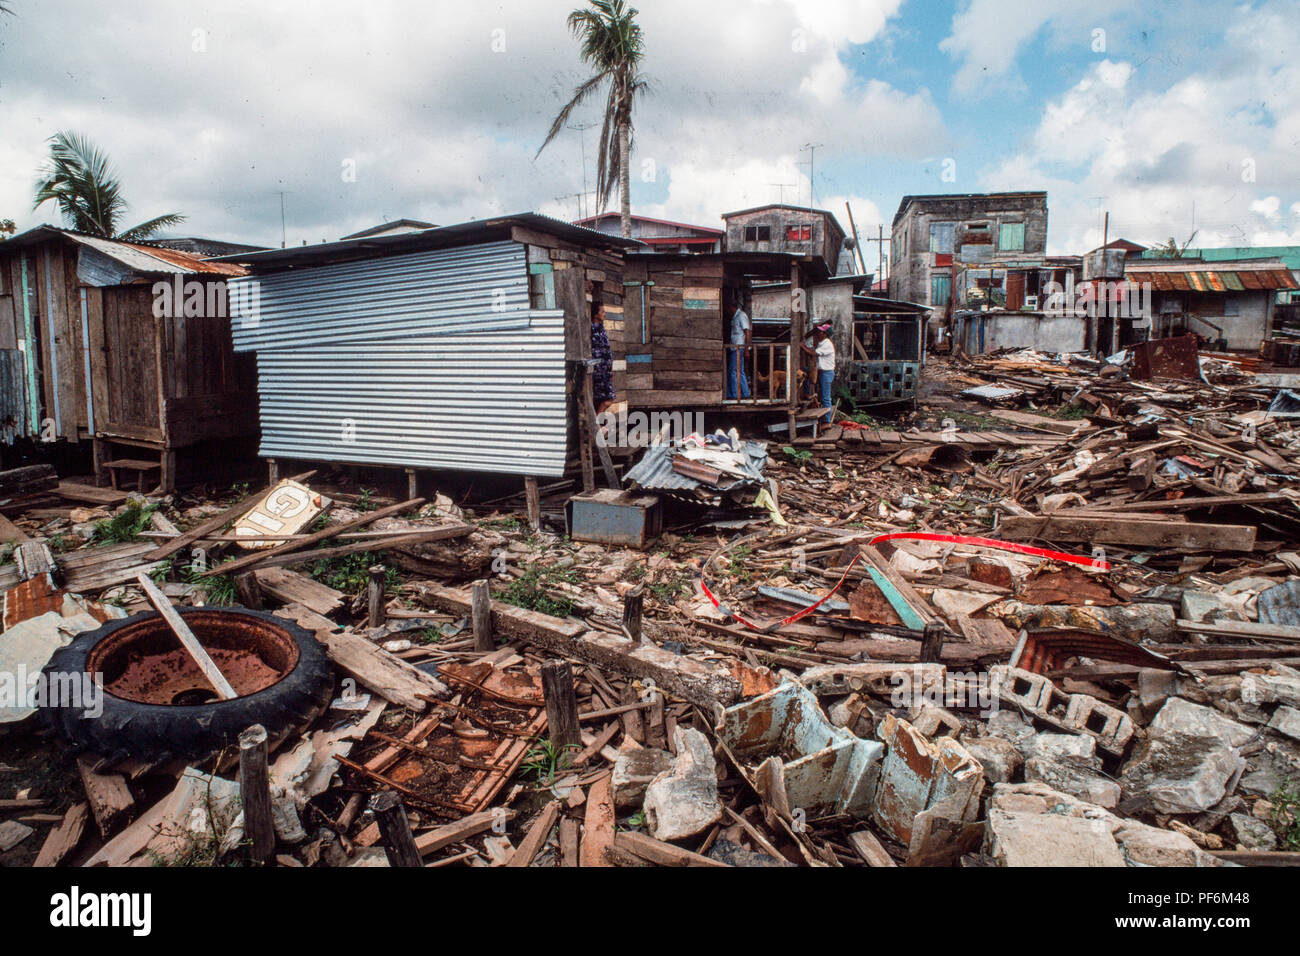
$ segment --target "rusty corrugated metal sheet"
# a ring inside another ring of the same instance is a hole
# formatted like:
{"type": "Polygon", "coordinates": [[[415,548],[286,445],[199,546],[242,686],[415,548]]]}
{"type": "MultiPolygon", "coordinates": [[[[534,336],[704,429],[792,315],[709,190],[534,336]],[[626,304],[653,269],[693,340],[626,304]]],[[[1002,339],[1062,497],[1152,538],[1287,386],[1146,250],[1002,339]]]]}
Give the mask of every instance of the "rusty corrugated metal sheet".
{"type": "Polygon", "coordinates": [[[1131,282],[1149,283],[1158,291],[1181,291],[1224,292],[1238,289],[1261,290],[1292,290],[1300,288],[1290,270],[1285,268],[1229,270],[1201,268],[1192,268],[1175,271],[1144,271],[1139,268],[1126,272],[1126,279],[1131,282]]]}
{"type": "Polygon", "coordinates": [[[1072,658],[1083,657],[1093,660],[1113,662],[1148,668],[1183,671],[1182,666],[1169,658],[1149,650],[1136,643],[1102,633],[1073,630],[1027,632],[1011,657],[1010,666],[1041,675],[1060,669],[1072,658]]]}

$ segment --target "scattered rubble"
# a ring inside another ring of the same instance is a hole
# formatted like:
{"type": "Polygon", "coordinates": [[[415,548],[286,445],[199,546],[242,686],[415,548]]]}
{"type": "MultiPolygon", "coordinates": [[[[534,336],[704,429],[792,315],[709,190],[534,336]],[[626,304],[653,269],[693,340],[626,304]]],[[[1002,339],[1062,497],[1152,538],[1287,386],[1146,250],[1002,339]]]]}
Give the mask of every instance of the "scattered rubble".
{"type": "MultiPolygon", "coordinates": [[[[623,487],[574,497],[571,482],[527,498],[385,496],[342,475],[301,474],[261,490],[167,496],[87,492],[40,469],[3,478],[0,671],[38,675],[62,649],[124,616],[156,617],[147,592],[160,590],[238,694],[240,677],[201,620],[221,624],[224,606],[243,605],[302,629],[321,646],[329,672],[319,710],[250,749],[239,726],[200,754],[105,745],[74,750],[36,715],[46,707],[0,686],[0,863],[55,865],[242,862],[291,866],[567,866],[1222,865],[1300,851],[1300,625],[1295,611],[1300,584],[1300,433],[1248,364],[1200,358],[1199,378],[1141,379],[1123,365],[1021,351],[972,357],[957,353],[928,367],[921,405],[896,423],[849,416],[780,448],[729,430],[650,447],[623,475],[623,487]],[[275,533],[254,517],[302,498],[305,520],[275,533]]],[[[170,621],[151,637],[175,669],[167,685],[192,707],[218,707],[218,691],[170,621]]]]}

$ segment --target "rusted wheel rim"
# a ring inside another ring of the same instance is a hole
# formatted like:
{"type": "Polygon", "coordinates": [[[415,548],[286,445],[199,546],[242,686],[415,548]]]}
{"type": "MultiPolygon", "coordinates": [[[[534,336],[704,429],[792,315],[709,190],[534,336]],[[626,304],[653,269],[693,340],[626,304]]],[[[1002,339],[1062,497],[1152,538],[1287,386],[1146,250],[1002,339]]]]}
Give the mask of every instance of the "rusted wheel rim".
{"type": "MultiPolygon", "coordinates": [[[[121,699],[147,704],[170,706],[200,705],[219,701],[218,695],[163,619],[156,612],[124,624],[94,647],[86,660],[89,673],[103,675],[105,692],[121,699]]],[[[182,617],[241,699],[275,685],[296,668],[300,652],[290,632],[263,618],[231,610],[210,608],[184,612],[182,617]]]]}

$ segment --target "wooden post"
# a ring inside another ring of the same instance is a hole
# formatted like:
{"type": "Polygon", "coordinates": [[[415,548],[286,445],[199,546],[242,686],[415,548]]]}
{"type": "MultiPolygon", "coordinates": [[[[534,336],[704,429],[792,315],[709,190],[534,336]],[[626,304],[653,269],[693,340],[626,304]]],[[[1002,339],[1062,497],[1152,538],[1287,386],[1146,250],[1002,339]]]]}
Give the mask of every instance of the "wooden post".
{"type": "Polygon", "coordinates": [[[564,660],[551,660],[543,663],[541,673],[547,715],[550,741],[556,749],[582,746],[575,686],[570,663],[564,660]]]}
{"type": "Polygon", "coordinates": [[[924,632],[920,653],[920,659],[921,663],[932,662],[941,662],[942,652],[946,630],[943,624],[938,622],[933,622],[926,625],[924,632]]]}
{"type": "Polygon", "coordinates": [[[787,376],[787,381],[789,388],[789,400],[787,418],[789,432],[788,437],[792,445],[797,436],[797,424],[796,415],[800,400],[799,371],[803,366],[804,359],[802,349],[806,334],[807,316],[806,309],[795,309],[796,303],[805,304],[799,263],[791,263],[790,287],[791,301],[791,335],[790,342],[791,354],[787,376]]]}
{"type": "Polygon", "coordinates": [[[230,701],[238,696],[234,690],[168,599],[157,587],[145,571],[140,571],[137,576],[137,581],[148,598],[188,652],[221,698],[230,701]]]}
{"type": "Polygon", "coordinates": [[[623,615],[622,623],[634,643],[640,643],[642,639],[642,616],[644,597],[644,588],[639,585],[627,593],[624,600],[623,615]]]}
{"type": "Polygon", "coordinates": [[[369,807],[376,819],[389,863],[393,867],[422,868],[423,864],[410,827],[405,809],[400,796],[391,789],[374,794],[370,799],[369,807]]]}
{"type": "Polygon", "coordinates": [[[268,482],[270,487],[273,487],[279,483],[279,469],[277,460],[273,458],[267,459],[268,473],[268,482]]]}
{"type": "Polygon", "coordinates": [[[541,530],[541,519],[540,496],[537,478],[530,476],[524,478],[527,513],[529,525],[535,532],[541,530]]]}
{"type": "Polygon", "coordinates": [[[240,602],[244,607],[255,610],[260,610],[264,608],[262,592],[254,573],[250,571],[234,577],[234,584],[237,596],[240,602]]]}
{"type": "Polygon", "coordinates": [[[575,364],[574,371],[575,401],[578,417],[578,440],[583,483],[583,494],[592,494],[596,488],[594,473],[594,459],[592,448],[594,441],[592,431],[593,423],[588,420],[584,397],[587,380],[587,368],[580,362],[575,364]]]}
{"type": "Polygon", "coordinates": [[[160,469],[160,489],[165,494],[169,494],[175,490],[176,474],[176,452],[171,449],[165,449],[161,452],[160,469]]]}
{"type": "Polygon", "coordinates": [[[240,796],[244,814],[244,830],[250,841],[250,853],[254,861],[263,863],[270,859],[275,850],[276,838],[273,820],[268,769],[267,732],[262,725],[252,725],[238,736],[240,767],[240,796]]]}
{"type": "Polygon", "coordinates": [[[471,618],[476,650],[489,652],[497,649],[493,638],[491,620],[491,603],[489,582],[485,579],[473,582],[471,589],[471,618]]]}
{"type": "Polygon", "coordinates": [[[381,564],[369,567],[368,600],[368,625],[373,628],[381,627],[386,620],[385,597],[385,587],[386,569],[381,564]]]}
{"type": "Polygon", "coordinates": [[[418,478],[416,470],[412,468],[405,469],[408,481],[408,499],[412,499],[418,497],[418,478]]]}

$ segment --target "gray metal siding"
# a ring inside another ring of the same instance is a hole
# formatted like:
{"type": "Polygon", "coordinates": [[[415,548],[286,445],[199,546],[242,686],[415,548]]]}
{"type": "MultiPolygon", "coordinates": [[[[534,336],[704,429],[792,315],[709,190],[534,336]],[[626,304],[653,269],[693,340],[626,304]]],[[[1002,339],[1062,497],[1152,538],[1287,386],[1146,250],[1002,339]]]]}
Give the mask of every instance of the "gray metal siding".
{"type": "Polygon", "coordinates": [[[522,474],[549,478],[562,476],[566,457],[566,423],[564,317],[561,311],[521,312],[528,327],[518,330],[409,336],[397,341],[334,343],[257,352],[262,434],[260,453],[263,457],[522,474]]]}
{"type": "Polygon", "coordinates": [[[370,342],[428,334],[527,328],[529,301],[525,246],[507,241],[405,254],[233,279],[230,283],[233,337],[235,351],[266,351],[351,342],[370,342]],[[255,301],[257,315],[250,317],[236,312],[255,301]]]}

